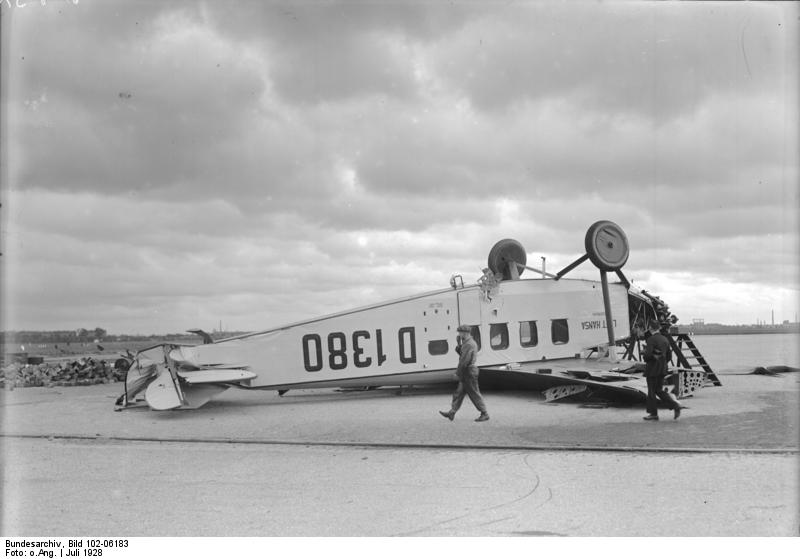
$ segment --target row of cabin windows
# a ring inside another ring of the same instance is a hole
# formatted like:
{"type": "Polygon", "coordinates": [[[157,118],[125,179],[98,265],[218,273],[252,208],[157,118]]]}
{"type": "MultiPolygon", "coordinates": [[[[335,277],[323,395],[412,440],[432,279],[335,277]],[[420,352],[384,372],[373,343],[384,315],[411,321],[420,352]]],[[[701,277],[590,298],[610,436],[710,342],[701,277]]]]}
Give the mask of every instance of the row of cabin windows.
{"type": "MultiPolygon", "coordinates": [[[[510,340],[508,323],[490,324],[490,347],[494,350],[503,350],[509,347],[510,340]]],[[[519,323],[519,338],[520,346],[524,348],[535,347],[539,344],[537,321],[525,321],[519,323]]],[[[569,342],[569,330],[567,319],[553,319],[551,323],[551,340],[554,345],[562,345],[569,342]]],[[[429,354],[434,355],[445,355],[449,350],[448,340],[434,340],[429,342],[429,354]]],[[[476,342],[479,351],[482,347],[480,330],[478,326],[471,326],[472,337],[476,342]]]]}

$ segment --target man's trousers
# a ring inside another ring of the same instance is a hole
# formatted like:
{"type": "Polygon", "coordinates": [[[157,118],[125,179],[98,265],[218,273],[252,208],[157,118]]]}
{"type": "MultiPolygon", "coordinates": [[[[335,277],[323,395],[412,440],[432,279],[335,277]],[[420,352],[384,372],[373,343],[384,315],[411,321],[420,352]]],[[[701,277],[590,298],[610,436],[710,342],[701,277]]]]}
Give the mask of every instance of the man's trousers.
{"type": "Polygon", "coordinates": [[[647,392],[646,407],[647,413],[654,416],[658,416],[658,400],[664,402],[669,408],[674,410],[680,406],[664,389],[664,375],[656,375],[654,376],[646,377],[648,393],[647,392]]]}
{"type": "Polygon", "coordinates": [[[451,411],[454,413],[459,410],[463,402],[465,396],[468,395],[475,407],[484,415],[488,412],[479,389],[478,378],[478,372],[474,374],[470,373],[465,373],[459,377],[459,383],[453,395],[452,400],[451,411]]]}

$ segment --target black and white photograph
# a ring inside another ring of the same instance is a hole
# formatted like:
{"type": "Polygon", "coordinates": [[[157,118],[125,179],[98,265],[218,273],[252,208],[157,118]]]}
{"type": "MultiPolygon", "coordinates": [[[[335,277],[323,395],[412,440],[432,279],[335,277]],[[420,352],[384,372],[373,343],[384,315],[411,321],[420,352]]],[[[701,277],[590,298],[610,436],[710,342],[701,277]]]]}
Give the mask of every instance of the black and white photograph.
{"type": "Polygon", "coordinates": [[[767,544],[780,556],[797,553],[800,516],[800,2],[267,0],[0,0],[0,357],[0,530],[7,556],[88,557],[152,556],[157,550],[196,554],[320,552],[488,556],[498,553],[562,553],[565,540],[576,553],[670,556],[761,552],[767,544]]]}

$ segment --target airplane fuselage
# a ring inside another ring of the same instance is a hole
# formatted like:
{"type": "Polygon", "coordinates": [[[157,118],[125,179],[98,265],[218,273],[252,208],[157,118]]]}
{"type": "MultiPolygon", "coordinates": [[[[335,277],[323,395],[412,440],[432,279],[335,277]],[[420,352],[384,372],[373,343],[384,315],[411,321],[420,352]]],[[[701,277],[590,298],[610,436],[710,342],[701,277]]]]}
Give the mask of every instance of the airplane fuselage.
{"type": "MultiPolygon", "coordinates": [[[[257,376],[238,384],[249,388],[277,389],[436,383],[452,379],[458,360],[456,349],[456,329],[460,323],[470,325],[479,344],[477,367],[497,366],[512,363],[576,357],[585,350],[608,342],[601,282],[570,279],[526,279],[500,282],[490,290],[477,285],[437,291],[369,306],[262,332],[202,345],[173,349],[172,356],[183,368],[246,367],[257,376]]],[[[627,289],[621,284],[610,284],[610,296],[615,335],[619,339],[629,336],[627,289]]]]}

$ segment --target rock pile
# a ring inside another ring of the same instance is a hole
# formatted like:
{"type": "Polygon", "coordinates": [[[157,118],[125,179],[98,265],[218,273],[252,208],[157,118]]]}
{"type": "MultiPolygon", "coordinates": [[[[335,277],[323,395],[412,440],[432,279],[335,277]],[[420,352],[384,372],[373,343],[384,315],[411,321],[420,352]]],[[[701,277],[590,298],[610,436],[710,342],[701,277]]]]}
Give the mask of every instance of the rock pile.
{"type": "Polygon", "coordinates": [[[124,359],[118,359],[113,363],[109,364],[104,360],[98,360],[91,358],[83,358],[76,361],[54,363],[32,364],[22,364],[16,363],[8,365],[0,369],[0,386],[10,390],[19,387],[64,386],[82,386],[105,383],[110,383],[124,380],[128,362],[124,359]]]}

